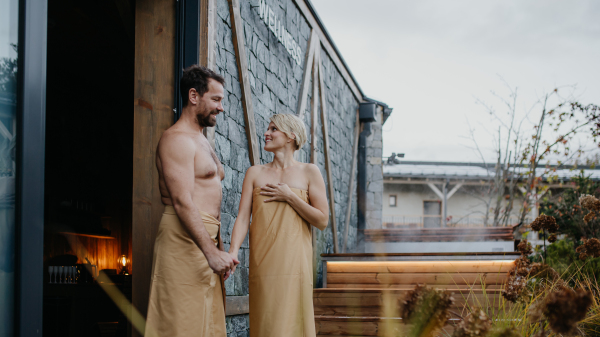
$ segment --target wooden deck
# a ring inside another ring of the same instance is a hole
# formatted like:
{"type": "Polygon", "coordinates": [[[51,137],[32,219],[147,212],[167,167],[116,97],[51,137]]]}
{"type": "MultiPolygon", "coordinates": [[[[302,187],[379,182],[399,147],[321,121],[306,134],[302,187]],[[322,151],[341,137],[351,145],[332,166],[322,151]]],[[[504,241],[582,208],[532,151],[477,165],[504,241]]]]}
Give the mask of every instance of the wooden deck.
{"type": "MultiPolygon", "coordinates": [[[[324,288],[314,290],[313,299],[315,314],[315,322],[318,336],[400,336],[407,327],[399,316],[399,301],[418,284],[423,284],[440,289],[446,289],[454,294],[455,302],[452,311],[460,315],[466,306],[496,308],[500,305],[500,294],[508,271],[514,264],[517,254],[475,253],[456,253],[454,254],[323,254],[324,264],[324,288]]],[[[451,334],[453,330],[453,321],[445,327],[446,333],[451,334]]]]}

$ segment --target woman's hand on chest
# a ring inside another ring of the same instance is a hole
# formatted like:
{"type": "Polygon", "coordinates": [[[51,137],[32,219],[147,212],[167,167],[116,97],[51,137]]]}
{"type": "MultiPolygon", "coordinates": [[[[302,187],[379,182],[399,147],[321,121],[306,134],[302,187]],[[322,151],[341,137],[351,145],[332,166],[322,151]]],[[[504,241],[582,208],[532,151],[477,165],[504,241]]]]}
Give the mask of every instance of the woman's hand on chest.
{"type": "Polygon", "coordinates": [[[285,202],[289,202],[292,197],[293,197],[294,193],[287,184],[283,183],[271,184],[269,183],[261,187],[261,195],[269,197],[268,199],[264,200],[264,202],[280,201],[285,202]]]}

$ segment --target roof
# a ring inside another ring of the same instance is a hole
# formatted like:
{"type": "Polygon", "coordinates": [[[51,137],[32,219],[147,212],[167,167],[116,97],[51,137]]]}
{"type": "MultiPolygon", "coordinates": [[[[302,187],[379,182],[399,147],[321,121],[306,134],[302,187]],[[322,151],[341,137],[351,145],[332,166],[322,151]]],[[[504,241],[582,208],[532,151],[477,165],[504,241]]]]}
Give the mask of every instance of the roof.
{"type": "MultiPolygon", "coordinates": [[[[410,161],[398,161],[394,163],[383,164],[383,173],[385,178],[395,177],[400,178],[419,178],[442,179],[486,180],[494,178],[495,165],[479,163],[430,162],[410,161]]],[[[562,168],[549,167],[557,170],[552,174],[563,180],[567,180],[580,175],[583,170],[584,175],[596,180],[600,180],[600,169],[593,168],[589,166],[567,167],[560,167],[562,168]]],[[[521,174],[526,173],[529,169],[523,166],[514,167],[514,172],[521,174]]],[[[545,167],[536,169],[537,175],[543,177],[547,170],[545,167]]]]}

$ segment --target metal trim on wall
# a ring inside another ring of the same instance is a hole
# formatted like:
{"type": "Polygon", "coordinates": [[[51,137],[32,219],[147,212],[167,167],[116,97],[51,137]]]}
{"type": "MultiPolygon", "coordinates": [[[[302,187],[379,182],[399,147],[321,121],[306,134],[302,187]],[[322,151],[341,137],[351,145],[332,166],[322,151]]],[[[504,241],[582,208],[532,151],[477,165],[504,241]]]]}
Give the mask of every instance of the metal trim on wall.
{"type": "Polygon", "coordinates": [[[46,104],[46,65],[48,0],[21,0],[19,7],[19,34],[18,67],[19,85],[17,118],[16,175],[16,204],[15,209],[16,241],[15,320],[16,336],[42,336],[43,286],[43,243],[44,221],[44,179],[46,104]]]}

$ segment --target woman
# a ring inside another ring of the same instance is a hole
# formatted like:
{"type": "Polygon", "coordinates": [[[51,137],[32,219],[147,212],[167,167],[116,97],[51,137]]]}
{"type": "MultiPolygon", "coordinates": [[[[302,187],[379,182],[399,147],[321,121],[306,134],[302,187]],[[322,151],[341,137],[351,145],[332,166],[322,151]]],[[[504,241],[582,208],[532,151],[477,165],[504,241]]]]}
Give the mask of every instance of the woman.
{"type": "Polygon", "coordinates": [[[329,213],[324,181],[316,165],[302,163],[294,160],[294,152],[303,146],[307,138],[304,123],[297,117],[290,114],[276,114],[271,117],[271,121],[265,134],[265,150],[274,153],[274,158],[271,163],[250,167],[246,173],[243,184],[239,211],[232,233],[230,254],[237,258],[239,249],[248,231],[251,214],[252,222],[250,229],[250,262],[249,271],[250,337],[276,337],[287,336],[310,337],[315,336],[315,328],[312,295],[312,250],[311,225],[323,230],[328,225],[329,213]]]}

